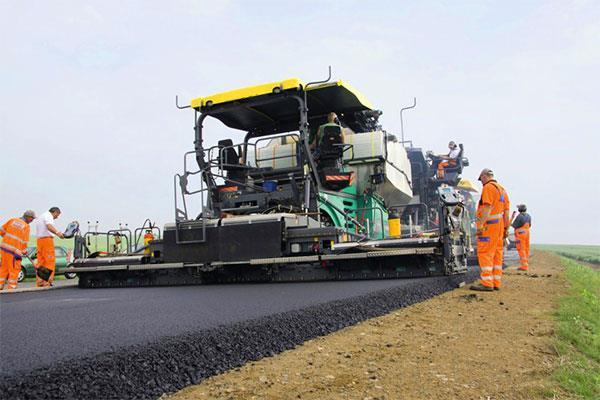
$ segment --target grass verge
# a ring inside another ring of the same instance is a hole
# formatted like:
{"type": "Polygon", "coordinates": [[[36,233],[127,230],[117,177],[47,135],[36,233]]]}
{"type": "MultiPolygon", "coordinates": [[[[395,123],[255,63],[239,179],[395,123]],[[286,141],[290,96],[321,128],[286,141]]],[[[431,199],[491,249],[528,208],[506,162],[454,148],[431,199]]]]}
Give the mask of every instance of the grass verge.
{"type": "Polygon", "coordinates": [[[537,244],[532,247],[541,250],[551,251],[564,257],[593,264],[600,265],[600,246],[588,245],[557,245],[537,244]]]}
{"type": "Polygon", "coordinates": [[[569,293],[559,301],[559,307],[556,313],[557,327],[556,331],[557,341],[556,346],[560,359],[560,364],[554,376],[563,389],[572,394],[587,399],[600,399],[600,273],[569,259],[563,257],[562,262],[566,269],[566,278],[570,285],[569,293]]]}

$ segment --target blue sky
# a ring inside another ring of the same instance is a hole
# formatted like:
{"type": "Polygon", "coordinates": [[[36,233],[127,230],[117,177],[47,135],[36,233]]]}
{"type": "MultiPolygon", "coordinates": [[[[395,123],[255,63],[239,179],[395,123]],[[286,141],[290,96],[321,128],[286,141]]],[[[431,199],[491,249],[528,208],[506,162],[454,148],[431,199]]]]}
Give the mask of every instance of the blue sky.
{"type": "MultiPolygon", "coordinates": [[[[55,204],[64,209],[60,222],[98,220],[105,229],[121,221],[137,226],[148,216],[162,224],[173,219],[172,175],[182,168],[182,154],[193,147],[193,113],[174,108],[174,94],[186,99],[253,84],[294,77],[308,81],[324,77],[327,66],[332,64],[334,77],[351,83],[384,112],[382,120],[387,131],[399,132],[399,109],[418,97],[418,107],[406,114],[405,134],[419,146],[441,152],[450,138],[463,143],[471,164],[464,175],[474,179],[483,167],[491,167],[508,190],[514,204],[527,202],[534,219],[533,241],[549,243],[600,243],[599,179],[600,83],[600,3],[593,1],[446,2],[352,1],[329,2],[203,1],[42,1],[20,2],[0,0],[0,150],[0,220],[19,214],[28,207],[40,212],[55,204]]],[[[218,124],[207,124],[208,145],[227,136],[242,139],[239,133],[230,134],[218,124]]]]}

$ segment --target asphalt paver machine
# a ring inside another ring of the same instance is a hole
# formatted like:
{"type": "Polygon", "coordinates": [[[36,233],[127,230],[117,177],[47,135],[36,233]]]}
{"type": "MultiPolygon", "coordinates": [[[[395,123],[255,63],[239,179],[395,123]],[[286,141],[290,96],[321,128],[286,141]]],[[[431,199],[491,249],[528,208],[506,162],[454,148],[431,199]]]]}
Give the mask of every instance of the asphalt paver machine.
{"type": "Polygon", "coordinates": [[[342,81],[325,81],[305,84],[297,79],[289,79],[193,99],[187,107],[195,112],[194,149],[184,155],[184,171],[174,176],[174,222],[164,226],[162,236],[124,254],[90,252],[83,237],[75,237],[75,259],[68,270],[79,273],[79,287],[103,287],[193,284],[220,282],[293,281],[396,278],[464,273],[467,268],[469,222],[461,196],[455,188],[466,160],[461,156],[457,166],[442,179],[436,179],[431,161],[422,150],[402,142],[382,128],[378,118],[382,115],[357,91],[342,81]],[[237,135],[238,140],[224,139],[211,146],[205,145],[207,136],[204,126],[208,119],[216,119],[237,135]],[[330,112],[336,112],[338,124],[325,124],[330,112]]]}

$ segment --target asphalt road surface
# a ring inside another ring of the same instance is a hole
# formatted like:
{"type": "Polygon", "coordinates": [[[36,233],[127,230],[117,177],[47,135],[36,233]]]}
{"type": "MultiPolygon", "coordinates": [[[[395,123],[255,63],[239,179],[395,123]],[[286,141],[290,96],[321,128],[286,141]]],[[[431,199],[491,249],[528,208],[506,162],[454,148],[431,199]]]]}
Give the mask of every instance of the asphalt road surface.
{"type": "Polygon", "coordinates": [[[41,292],[0,296],[0,376],[15,375],[39,367],[51,365],[57,361],[84,357],[114,350],[120,347],[153,342],[163,337],[193,332],[256,318],[365,294],[385,289],[421,283],[428,278],[418,279],[327,282],[221,285],[203,286],[106,289],[83,289],[73,288],[41,292]]]}

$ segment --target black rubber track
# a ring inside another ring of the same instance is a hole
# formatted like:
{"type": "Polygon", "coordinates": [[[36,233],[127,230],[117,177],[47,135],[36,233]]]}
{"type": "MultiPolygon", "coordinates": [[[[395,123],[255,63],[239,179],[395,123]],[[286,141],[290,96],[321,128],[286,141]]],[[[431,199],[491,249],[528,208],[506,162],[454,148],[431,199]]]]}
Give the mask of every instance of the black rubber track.
{"type": "Polygon", "coordinates": [[[432,297],[454,288],[462,281],[472,281],[477,274],[473,271],[466,275],[431,278],[413,285],[388,289],[357,297],[311,306],[305,309],[272,315],[253,320],[213,329],[170,337],[151,344],[131,346],[120,351],[104,353],[89,357],[58,362],[50,367],[39,368],[22,375],[0,378],[0,398],[21,399],[53,398],[80,399],[151,399],[201,381],[206,378],[249,362],[287,350],[315,337],[322,336],[359,322],[432,297]]]}

